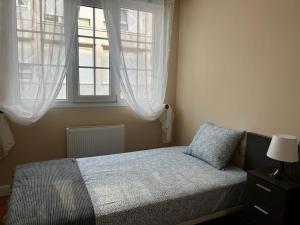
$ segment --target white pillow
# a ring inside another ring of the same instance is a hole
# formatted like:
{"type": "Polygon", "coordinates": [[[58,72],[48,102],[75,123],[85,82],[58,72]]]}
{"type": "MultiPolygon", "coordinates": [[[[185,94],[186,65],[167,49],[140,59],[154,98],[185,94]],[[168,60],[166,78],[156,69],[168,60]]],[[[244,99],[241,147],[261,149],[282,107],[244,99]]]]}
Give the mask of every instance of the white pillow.
{"type": "Polygon", "coordinates": [[[210,123],[204,123],[199,129],[194,138],[192,142],[185,152],[187,154],[193,156],[202,160],[208,163],[218,169],[222,169],[227,165],[231,158],[243,135],[243,132],[231,129],[226,128],[222,128],[210,123]]]}

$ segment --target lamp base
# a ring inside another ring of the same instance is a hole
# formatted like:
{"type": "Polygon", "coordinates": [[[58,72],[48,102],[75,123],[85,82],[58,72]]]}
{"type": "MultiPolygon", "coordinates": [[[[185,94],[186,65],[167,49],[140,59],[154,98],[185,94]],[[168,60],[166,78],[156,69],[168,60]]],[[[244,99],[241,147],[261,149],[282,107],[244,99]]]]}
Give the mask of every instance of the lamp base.
{"type": "Polygon", "coordinates": [[[269,175],[275,179],[280,180],[291,180],[291,179],[287,174],[284,166],[284,162],[280,161],[280,165],[278,169],[269,175]]]}

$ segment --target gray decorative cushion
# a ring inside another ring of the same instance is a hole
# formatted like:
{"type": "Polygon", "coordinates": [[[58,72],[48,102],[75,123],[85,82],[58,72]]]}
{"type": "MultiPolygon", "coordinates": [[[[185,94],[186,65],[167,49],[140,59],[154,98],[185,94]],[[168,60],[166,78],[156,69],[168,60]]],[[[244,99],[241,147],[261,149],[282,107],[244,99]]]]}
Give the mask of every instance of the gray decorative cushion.
{"type": "Polygon", "coordinates": [[[218,169],[222,169],[227,165],[231,158],[242,137],[243,132],[226,128],[222,128],[210,123],[204,123],[200,128],[194,138],[192,142],[185,152],[187,154],[198,158],[208,163],[218,169]]]}

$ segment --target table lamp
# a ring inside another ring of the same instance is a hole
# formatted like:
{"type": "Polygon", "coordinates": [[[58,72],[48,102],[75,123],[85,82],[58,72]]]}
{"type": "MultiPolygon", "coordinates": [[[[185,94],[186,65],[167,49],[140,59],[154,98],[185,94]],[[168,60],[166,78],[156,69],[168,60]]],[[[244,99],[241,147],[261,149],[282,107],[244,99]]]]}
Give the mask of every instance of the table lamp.
{"type": "Polygon", "coordinates": [[[299,161],[298,148],[298,141],[297,137],[291,135],[279,134],[274,134],[272,138],[267,154],[268,157],[279,161],[280,163],[279,168],[273,173],[270,175],[273,177],[280,180],[287,180],[291,179],[289,177],[286,173],[284,165],[285,162],[295,162],[299,161]]]}

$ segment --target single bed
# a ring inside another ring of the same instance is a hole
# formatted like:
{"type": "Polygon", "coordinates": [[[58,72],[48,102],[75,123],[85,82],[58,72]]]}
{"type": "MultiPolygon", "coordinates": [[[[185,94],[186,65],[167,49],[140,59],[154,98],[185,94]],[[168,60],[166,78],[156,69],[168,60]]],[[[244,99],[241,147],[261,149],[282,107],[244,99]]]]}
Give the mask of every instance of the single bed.
{"type": "Polygon", "coordinates": [[[166,148],[99,157],[86,158],[78,159],[78,164],[92,201],[95,212],[96,220],[96,225],[109,224],[120,224],[127,225],[138,224],[157,225],[161,224],[168,225],[176,224],[232,207],[237,206],[244,189],[246,178],[246,172],[239,168],[233,166],[229,166],[224,170],[218,170],[201,160],[183,153],[186,147],[173,147],[166,148]]]}
{"type": "MultiPolygon", "coordinates": [[[[66,159],[28,164],[16,168],[7,216],[6,225],[33,224],[41,225],[54,224],[79,224],[90,225],[115,224],[163,225],[173,224],[194,224],[235,211],[241,204],[240,200],[246,183],[246,172],[242,169],[235,166],[228,166],[223,170],[219,170],[198,159],[183,153],[186,147],[182,146],[112,155],[77,159],[66,159]]],[[[247,143],[247,153],[251,156],[255,147],[247,143]]],[[[246,156],[246,165],[248,165],[246,156]]]]}

